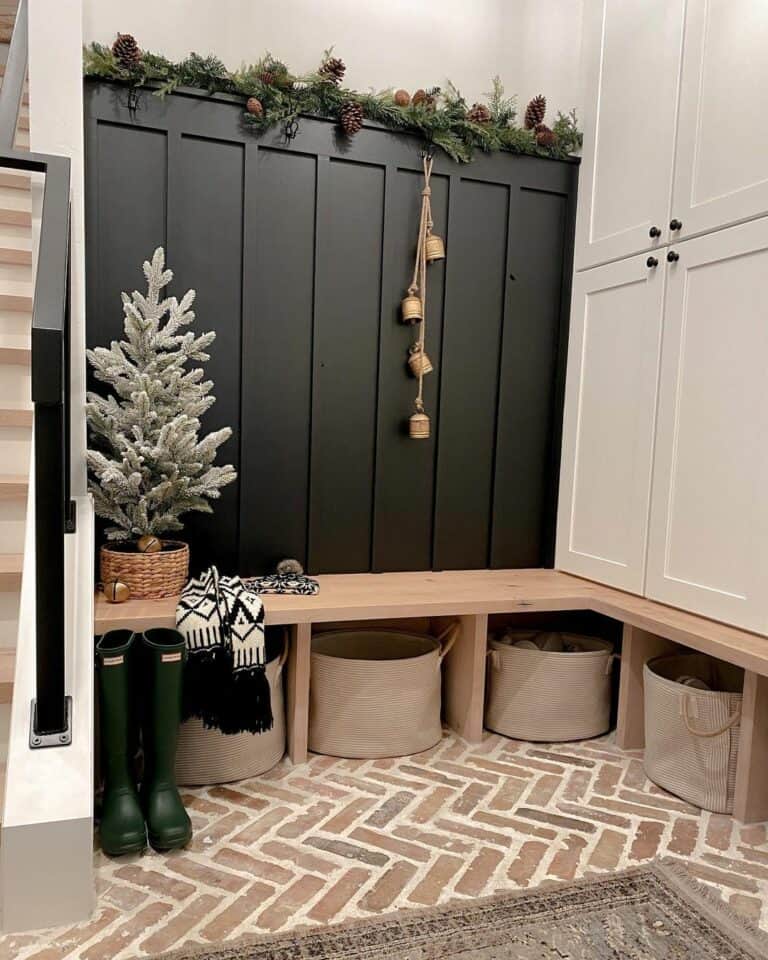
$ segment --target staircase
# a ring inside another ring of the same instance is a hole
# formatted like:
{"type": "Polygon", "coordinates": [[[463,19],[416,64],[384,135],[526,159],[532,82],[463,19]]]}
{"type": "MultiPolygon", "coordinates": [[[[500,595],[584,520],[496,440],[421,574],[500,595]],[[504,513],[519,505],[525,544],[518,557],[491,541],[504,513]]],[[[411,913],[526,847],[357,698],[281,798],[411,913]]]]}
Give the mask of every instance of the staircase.
{"type": "MultiPolygon", "coordinates": [[[[0,800],[4,777],[10,708],[14,671],[18,613],[32,426],[32,409],[30,399],[30,341],[32,298],[32,233],[30,175],[0,168],[0,800]]],[[[0,0],[0,78],[3,72],[16,13],[16,2],[0,0]]],[[[25,96],[17,127],[16,148],[29,148],[29,123],[28,100],[25,96]]]]}

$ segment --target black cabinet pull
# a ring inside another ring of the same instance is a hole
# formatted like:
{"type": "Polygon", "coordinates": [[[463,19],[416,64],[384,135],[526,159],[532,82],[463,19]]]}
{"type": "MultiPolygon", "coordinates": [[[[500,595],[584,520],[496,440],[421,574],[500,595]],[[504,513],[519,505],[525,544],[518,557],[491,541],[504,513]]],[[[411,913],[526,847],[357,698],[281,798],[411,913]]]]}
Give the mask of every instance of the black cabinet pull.
{"type": "Polygon", "coordinates": [[[675,231],[679,231],[682,227],[682,223],[678,218],[673,218],[670,222],[669,226],[670,230],[675,231]]]}
{"type": "Polygon", "coordinates": [[[654,268],[658,266],[658,259],[653,256],[649,256],[646,261],[646,265],[650,268],[654,268]]]}
{"type": "Polygon", "coordinates": [[[649,236],[654,239],[661,236],[661,232],[660,228],[656,226],[652,226],[649,231],[649,236]]]}
{"type": "Polygon", "coordinates": [[[680,255],[676,251],[670,250],[667,254],[666,258],[668,262],[673,263],[679,261],[680,255]]]}

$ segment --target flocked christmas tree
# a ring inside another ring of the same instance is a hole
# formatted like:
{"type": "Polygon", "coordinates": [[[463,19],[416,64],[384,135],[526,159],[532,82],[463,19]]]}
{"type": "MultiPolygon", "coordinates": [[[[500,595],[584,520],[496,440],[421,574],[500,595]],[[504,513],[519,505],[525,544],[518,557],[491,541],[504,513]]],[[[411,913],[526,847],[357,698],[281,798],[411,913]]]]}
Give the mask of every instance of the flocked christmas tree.
{"type": "Polygon", "coordinates": [[[109,396],[88,393],[86,408],[93,449],[88,449],[89,483],[97,514],[111,522],[105,533],[110,540],[122,540],[183,529],[180,517],[190,511],[212,512],[209,500],[219,498],[221,488],[237,478],[233,465],[214,466],[218,448],[232,435],[229,427],[200,436],[200,418],[215,401],[201,367],[187,368],[188,361],[201,363],[209,359],[207,350],[215,338],[214,331],[197,336],[187,328],[195,318],[191,308],[196,292],[189,289],[180,302],[174,297],[163,297],[162,292],[172,279],[172,271],[165,269],[165,252],[159,247],[143,266],[148,288],[146,296],[134,290],[132,296],[122,293],[125,339],[86,352],[97,379],[112,387],[109,396]]]}

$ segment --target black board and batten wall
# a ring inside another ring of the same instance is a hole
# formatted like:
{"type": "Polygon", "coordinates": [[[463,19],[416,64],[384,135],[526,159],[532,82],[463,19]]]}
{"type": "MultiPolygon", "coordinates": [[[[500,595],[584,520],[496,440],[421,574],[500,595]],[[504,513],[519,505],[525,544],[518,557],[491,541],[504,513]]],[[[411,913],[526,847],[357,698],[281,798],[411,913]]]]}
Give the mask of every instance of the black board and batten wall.
{"type": "Polygon", "coordinates": [[[237,465],[239,482],[225,489],[213,516],[191,515],[184,535],[192,545],[194,570],[214,561],[227,571],[262,572],[283,556],[296,556],[312,573],[551,566],[578,164],[502,154],[484,155],[461,167],[438,152],[432,178],[435,231],[446,238],[447,260],[429,268],[427,351],[437,368],[425,381],[426,408],[432,419],[432,439],[414,442],[405,433],[417,386],[405,368],[413,331],[399,322],[398,306],[411,274],[421,188],[419,140],[368,126],[350,142],[327,120],[302,119],[297,138],[287,143],[278,127],[257,138],[241,122],[242,106],[226,98],[179,93],[161,100],[145,92],[130,112],[125,89],[89,82],[86,87],[86,190],[87,334],[89,345],[104,344],[122,334],[121,290],[143,289],[141,263],[164,244],[177,295],[194,286],[198,329],[218,332],[205,372],[215,381],[216,404],[206,416],[206,428],[231,425],[235,433],[219,456],[237,465]]]}

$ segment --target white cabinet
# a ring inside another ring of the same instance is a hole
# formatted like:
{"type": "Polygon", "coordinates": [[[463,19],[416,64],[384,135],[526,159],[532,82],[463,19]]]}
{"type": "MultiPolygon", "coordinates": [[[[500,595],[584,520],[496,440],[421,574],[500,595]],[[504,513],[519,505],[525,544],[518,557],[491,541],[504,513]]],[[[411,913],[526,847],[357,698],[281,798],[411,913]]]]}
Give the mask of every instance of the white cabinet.
{"type": "Polygon", "coordinates": [[[687,6],[678,131],[671,216],[682,222],[682,228],[674,236],[682,238],[768,213],[768,127],[762,119],[768,96],[768,2],[764,0],[688,0],[687,6]]]}
{"type": "MultiPolygon", "coordinates": [[[[668,265],[646,586],[649,597],[748,629],[768,632],[768,313],[766,287],[768,280],[768,219],[764,218],[681,243],[673,248],[680,260],[668,265]]],[[[649,311],[647,321],[654,324],[655,316],[649,311]]]]}
{"type": "Polygon", "coordinates": [[[642,592],[643,585],[664,280],[664,260],[659,258],[657,267],[647,265],[649,253],[577,274],[573,286],[558,523],[556,568],[635,592],[642,592]]]}
{"type": "Polygon", "coordinates": [[[646,250],[665,242],[668,228],[685,0],[585,0],[583,57],[587,106],[584,121],[584,152],[580,175],[575,262],[577,270],[646,250]]]}

